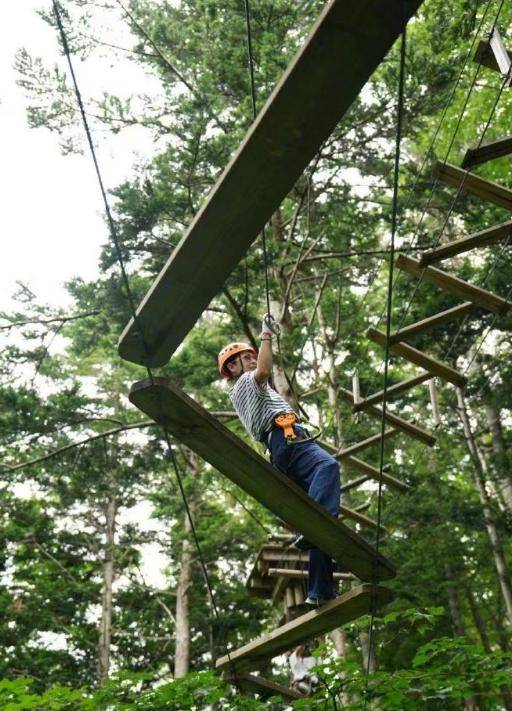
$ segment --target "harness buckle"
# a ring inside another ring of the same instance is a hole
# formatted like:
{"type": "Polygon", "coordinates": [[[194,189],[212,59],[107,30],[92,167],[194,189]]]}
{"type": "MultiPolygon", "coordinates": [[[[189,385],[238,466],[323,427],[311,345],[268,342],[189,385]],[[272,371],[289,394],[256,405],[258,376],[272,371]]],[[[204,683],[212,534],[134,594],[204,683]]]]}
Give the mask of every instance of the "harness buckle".
{"type": "Polygon", "coordinates": [[[275,424],[283,430],[284,437],[287,441],[294,440],[298,437],[296,434],[293,427],[297,420],[296,415],[291,412],[277,415],[274,419],[275,424]]]}

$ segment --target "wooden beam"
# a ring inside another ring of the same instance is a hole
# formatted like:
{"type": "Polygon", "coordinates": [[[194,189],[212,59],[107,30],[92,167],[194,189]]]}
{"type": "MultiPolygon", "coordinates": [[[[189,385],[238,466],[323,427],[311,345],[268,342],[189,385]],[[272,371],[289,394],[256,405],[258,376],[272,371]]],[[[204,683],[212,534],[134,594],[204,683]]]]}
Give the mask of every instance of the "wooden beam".
{"type": "Polygon", "coordinates": [[[165,364],[213,298],[218,294],[226,280],[348,109],[403,30],[407,22],[421,4],[421,0],[330,0],[325,6],[302,47],[291,62],[244,139],[137,310],[137,323],[132,319],[122,333],[119,345],[120,357],[143,365],[160,366],[165,364]]]}
{"type": "MultiPolygon", "coordinates": [[[[410,378],[388,387],[386,391],[386,397],[390,399],[400,393],[430,379],[431,378],[431,374],[427,372],[410,378]]],[[[381,390],[372,395],[365,398],[358,403],[354,404],[353,411],[356,412],[365,410],[369,406],[379,403],[384,399],[384,390],[381,390]]]]}
{"type": "MultiPolygon", "coordinates": [[[[354,510],[343,505],[340,505],[340,516],[348,518],[355,521],[361,525],[370,527],[377,528],[378,526],[377,522],[355,510],[354,510]]],[[[384,528],[382,525],[381,527],[383,530],[384,528]]]]}
{"type": "MultiPolygon", "coordinates": [[[[467,378],[451,367],[433,358],[403,342],[397,342],[389,345],[391,352],[405,358],[411,362],[429,371],[430,376],[437,375],[447,381],[452,383],[457,386],[464,387],[467,382],[467,378]]],[[[385,345],[386,341],[386,334],[372,327],[367,330],[367,337],[371,340],[381,345],[385,345]]]]}
{"type": "Polygon", "coordinates": [[[247,693],[257,694],[263,698],[267,698],[279,695],[286,699],[293,700],[304,699],[304,695],[288,687],[286,687],[272,680],[266,679],[260,676],[246,673],[231,675],[226,677],[226,681],[247,693]]]}
{"type": "Polygon", "coordinates": [[[341,485],[340,490],[341,493],[348,491],[354,488],[357,488],[370,479],[370,476],[362,476],[355,479],[349,481],[341,485]]]}
{"type": "Polygon", "coordinates": [[[512,210],[512,190],[485,179],[451,164],[439,161],[435,164],[434,171],[434,176],[442,182],[453,187],[458,188],[463,185],[462,190],[482,199],[490,202],[508,210],[512,210]]]}
{"type": "Polygon", "coordinates": [[[497,243],[502,240],[507,238],[512,231],[512,220],[503,223],[435,248],[422,253],[419,259],[420,266],[426,266],[434,262],[438,262],[444,259],[449,258],[473,249],[497,243]]]}
{"type": "Polygon", "coordinates": [[[421,267],[419,261],[410,257],[403,255],[399,255],[396,264],[398,268],[435,285],[447,291],[470,301],[474,304],[482,307],[489,311],[501,315],[505,315],[511,306],[510,302],[488,291],[472,285],[467,282],[434,267],[421,267]]]}
{"type": "MultiPolygon", "coordinates": [[[[344,458],[355,454],[380,442],[381,440],[381,433],[379,433],[339,451],[335,454],[335,458],[343,461],[344,458]]],[[[393,429],[389,429],[384,431],[384,439],[387,439],[397,433],[397,430],[393,429]]]]}
{"type": "MultiPolygon", "coordinates": [[[[435,437],[429,432],[387,411],[385,418],[388,423],[421,441],[429,446],[435,445],[435,437]]],[[[340,387],[338,389],[338,394],[353,405],[352,392],[340,387]]],[[[382,418],[382,412],[381,408],[372,405],[366,412],[378,418],[382,418]]]]}
{"type": "MultiPolygon", "coordinates": [[[[380,470],[355,457],[349,457],[344,461],[348,466],[364,473],[368,477],[379,482],[380,476],[380,470]]],[[[410,489],[409,485],[402,481],[382,471],[382,481],[391,488],[401,491],[406,491],[410,489]]]]}
{"type": "MultiPolygon", "coordinates": [[[[474,57],[474,61],[495,71],[506,77],[509,73],[512,62],[512,53],[506,49],[498,29],[495,26],[491,35],[488,41],[481,41],[478,46],[474,57]]],[[[510,87],[510,77],[505,85],[510,87]]]]}
{"type": "Polygon", "coordinates": [[[191,398],[165,378],[154,378],[135,383],[129,394],[130,401],[220,472],[256,499],[282,520],[301,533],[314,544],[360,578],[366,580],[371,579],[375,569],[376,578],[394,577],[395,570],[391,563],[381,556],[377,555],[373,547],[348,527],[329,514],[326,509],[312,499],[288,477],[261,457],[256,451],[247,445],[191,398]]]}
{"type": "Polygon", "coordinates": [[[392,598],[391,590],[383,587],[366,584],[356,587],[321,607],[305,614],[261,637],[218,659],[215,665],[217,669],[235,668],[237,672],[253,669],[274,657],[312,638],[320,636],[365,614],[390,602],[392,598]]]}
{"type": "Polygon", "coordinates": [[[477,165],[483,164],[492,160],[509,155],[512,151],[512,137],[509,136],[492,141],[489,141],[476,148],[471,148],[467,150],[461,166],[464,169],[469,169],[477,165]]]}
{"type": "Polygon", "coordinates": [[[390,344],[406,340],[418,334],[436,327],[455,318],[461,317],[471,312],[475,307],[472,302],[467,302],[450,308],[435,315],[421,320],[403,328],[390,335],[390,344]]]}
{"type": "MultiPolygon", "coordinates": [[[[268,573],[269,577],[284,577],[292,579],[302,579],[307,578],[309,574],[307,570],[303,570],[282,568],[269,568],[268,573]]],[[[354,580],[354,576],[349,573],[344,573],[334,572],[333,574],[334,580],[354,580]]]]}

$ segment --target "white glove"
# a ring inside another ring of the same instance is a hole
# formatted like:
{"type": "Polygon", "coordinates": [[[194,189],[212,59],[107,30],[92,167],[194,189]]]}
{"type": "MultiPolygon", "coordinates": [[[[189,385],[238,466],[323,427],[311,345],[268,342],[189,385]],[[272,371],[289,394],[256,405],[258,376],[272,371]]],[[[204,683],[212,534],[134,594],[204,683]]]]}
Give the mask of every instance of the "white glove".
{"type": "Polygon", "coordinates": [[[274,318],[269,314],[265,314],[263,318],[262,323],[261,337],[272,337],[273,333],[272,327],[268,324],[274,324],[274,318]]]}

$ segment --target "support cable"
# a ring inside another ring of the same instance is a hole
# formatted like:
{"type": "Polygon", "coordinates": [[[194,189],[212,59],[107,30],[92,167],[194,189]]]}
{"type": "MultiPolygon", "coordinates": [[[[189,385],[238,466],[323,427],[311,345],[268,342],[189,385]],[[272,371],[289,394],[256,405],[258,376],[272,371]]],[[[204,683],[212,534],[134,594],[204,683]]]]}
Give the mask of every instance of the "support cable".
{"type": "MultiPolygon", "coordinates": [[[[134,321],[139,329],[144,347],[147,353],[147,344],[144,338],[144,333],[137,315],[135,304],[121,250],[117,230],[112,215],[104,186],[81,95],[72,63],[71,56],[57,0],[52,0],[54,13],[72,78],[76,96],[100,188],[111,234],[121,270],[123,282],[134,321]]],[[[171,443],[169,433],[162,427],[165,441],[167,445],[168,457],[172,463],[198,554],[202,573],[208,593],[211,606],[217,620],[221,622],[219,612],[213,594],[205,562],[188,502],[181,475],[171,443]]],[[[150,366],[145,366],[151,384],[154,384],[154,377],[150,366]]],[[[227,657],[231,663],[230,654],[227,650],[227,657]]]]}
{"type": "MultiPolygon", "coordinates": [[[[397,229],[398,187],[402,128],[404,109],[404,97],[406,46],[406,39],[407,33],[405,24],[401,40],[397,116],[396,140],[395,149],[391,227],[387,305],[385,356],[384,360],[383,393],[381,425],[380,452],[377,510],[377,529],[375,547],[376,555],[372,562],[372,584],[377,585],[377,557],[379,553],[381,538],[382,504],[382,498],[386,418],[389,356],[390,352],[389,343],[392,315],[395,240],[397,229]]],[[[373,599],[369,627],[369,644],[365,682],[363,709],[365,711],[367,706],[369,683],[370,665],[374,641],[374,627],[375,607],[373,599]]]]}

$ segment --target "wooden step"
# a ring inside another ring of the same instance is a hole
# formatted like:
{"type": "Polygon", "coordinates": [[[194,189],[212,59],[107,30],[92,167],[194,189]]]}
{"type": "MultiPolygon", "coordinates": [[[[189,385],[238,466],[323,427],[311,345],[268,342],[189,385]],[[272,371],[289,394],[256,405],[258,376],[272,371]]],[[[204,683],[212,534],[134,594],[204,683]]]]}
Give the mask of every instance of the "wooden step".
{"type": "MultiPolygon", "coordinates": [[[[429,446],[435,445],[435,437],[429,432],[387,411],[385,418],[387,423],[421,441],[429,446]]],[[[343,388],[339,387],[338,394],[344,399],[353,404],[352,392],[343,388]]],[[[382,410],[380,407],[372,406],[367,409],[367,413],[378,418],[382,418],[382,410]]]]}
{"type": "MultiPolygon", "coordinates": [[[[386,397],[389,399],[396,395],[430,379],[431,378],[431,374],[427,372],[410,378],[388,387],[386,391],[386,397]]],[[[353,412],[363,411],[370,406],[381,402],[384,398],[384,390],[381,390],[370,396],[363,399],[353,407],[353,412]]]]}
{"type": "Polygon", "coordinates": [[[374,548],[348,527],[332,516],[286,476],[263,458],[176,386],[164,378],[145,379],[133,385],[129,395],[130,401],[143,412],[163,426],[166,430],[265,506],[280,519],[301,533],[315,545],[363,580],[373,579],[374,568],[379,579],[394,577],[395,570],[391,563],[381,556],[377,556],[374,548]]]}
{"type": "MultiPolygon", "coordinates": [[[[480,41],[474,57],[474,61],[505,76],[509,73],[510,67],[512,60],[512,53],[506,49],[498,29],[494,27],[491,37],[486,41],[480,41]]],[[[506,85],[510,86],[510,77],[506,85]]]]}
{"type": "Polygon", "coordinates": [[[476,148],[468,149],[461,165],[462,169],[469,169],[476,165],[482,164],[495,159],[509,155],[512,151],[512,137],[507,136],[493,141],[489,141],[476,148]]]}
{"type": "MultiPolygon", "coordinates": [[[[380,443],[381,439],[381,432],[364,440],[354,444],[335,453],[335,458],[341,461],[345,458],[353,455],[376,444],[380,443]]],[[[396,434],[398,430],[389,429],[384,432],[384,439],[387,439],[396,434]]]]}
{"type": "Polygon", "coordinates": [[[279,695],[285,699],[296,700],[306,698],[304,695],[288,687],[286,687],[272,680],[266,679],[258,675],[246,673],[231,675],[225,677],[226,681],[232,684],[246,693],[256,694],[264,698],[268,698],[279,695]]]}
{"type": "Polygon", "coordinates": [[[390,335],[390,344],[400,341],[404,341],[418,334],[436,327],[455,318],[460,318],[471,312],[475,307],[472,302],[467,302],[450,308],[435,315],[421,320],[403,328],[390,335]]]}
{"type": "MultiPolygon", "coordinates": [[[[348,457],[344,462],[350,467],[364,473],[368,477],[378,482],[380,478],[380,471],[375,467],[355,457],[348,457]]],[[[391,488],[404,492],[410,489],[409,485],[402,481],[382,471],[382,482],[391,488]]]]}
{"type": "Polygon", "coordinates": [[[391,601],[392,597],[391,591],[384,587],[367,584],[356,587],[330,602],[299,617],[218,659],[215,665],[217,669],[234,668],[237,672],[255,669],[264,663],[290,649],[314,638],[325,634],[366,614],[370,613],[372,609],[379,608],[391,601]]]}
{"type": "Polygon", "coordinates": [[[420,256],[419,263],[422,267],[465,252],[474,249],[497,243],[507,238],[512,231],[512,220],[503,223],[446,244],[424,252],[420,256]]]}
{"type": "Polygon", "coordinates": [[[502,315],[506,314],[511,304],[504,299],[488,291],[472,285],[467,282],[434,267],[421,267],[419,261],[410,257],[404,255],[400,255],[397,260],[396,267],[435,285],[447,291],[470,301],[474,304],[482,307],[489,311],[502,315]]]}
{"type": "Polygon", "coordinates": [[[439,161],[435,164],[434,171],[434,176],[440,181],[458,189],[461,184],[463,184],[463,191],[470,193],[482,199],[490,202],[508,210],[512,210],[512,190],[485,179],[451,164],[439,161]]]}
{"type": "Polygon", "coordinates": [[[304,170],[353,103],[361,90],[401,33],[410,18],[421,4],[423,0],[406,0],[405,4],[390,0],[331,0],[326,3],[310,33],[268,99],[240,145],[137,310],[137,323],[132,319],[121,334],[119,352],[122,358],[144,365],[161,366],[167,362],[211,301],[221,290],[228,277],[284,199],[292,189],[304,170]]]}
{"type": "MultiPolygon", "coordinates": [[[[405,358],[411,362],[429,371],[429,379],[434,375],[463,388],[467,382],[467,378],[451,367],[433,358],[403,342],[390,344],[389,348],[391,352],[405,358]]],[[[369,339],[380,345],[385,345],[386,341],[386,334],[374,328],[370,327],[366,334],[369,339]]]]}

